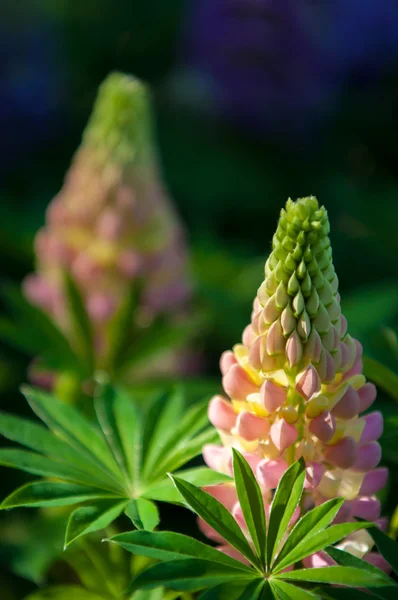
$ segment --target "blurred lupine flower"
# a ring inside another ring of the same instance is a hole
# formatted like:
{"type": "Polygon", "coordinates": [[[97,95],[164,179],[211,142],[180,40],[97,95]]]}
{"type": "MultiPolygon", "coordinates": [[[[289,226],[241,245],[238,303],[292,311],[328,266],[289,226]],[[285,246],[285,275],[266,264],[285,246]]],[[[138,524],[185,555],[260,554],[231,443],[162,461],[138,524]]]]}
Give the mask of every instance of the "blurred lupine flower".
{"type": "MultiPolygon", "coordinates": [[[[84,300],[94,331],[97,368],[106,369],[110,342],[109,333],[114,319],[134,284],[139,280],[142,284],[141,299],[134,325],[139,330],[148,326],[157,315],[164,314],[178,319],[186,308],[190,293],[190,284],[187,273],[187,258],[184,234],[160,178],[157,161],[152,142],[151,122],[147,89],[138,79],[114,72],[101,85],[93,111],[61,190],[48,207],[46,224],[37,234],[35,245],[37,260],[37,271],[25,279],[23,286],[26,296],[34,303],[48,312],[66,333],[70,334],[71,325],[63,289],[63,274],[67,270],[74,279],[84,300]]],[[[167,372],[175,368],[175,356],[164,357],[162,368],[167,372]]]]}
{"type": "MultiPolygon", "coordinates": [[[[301,456],[305,458],[307,471],[305,498],[301,508],[306,510],[331,498],[341,496],[347,499],[335,520],[339,523],[358,517],[386,525],[380,517],[380,503],[375,494],[385,486],[388,474],[385,468],[377,468],[381,457],[381,448],[377,441],[383,431],[383,420],[380,412],[363,413],[370,408],[376,397],[376,387],[366,380],[362,372],[361,345],[347,333],[347,322],[341,311],[337,277],[333,266],[327,212],[313,196],[293,202],[289,199],[281,214],[278,227],[273,239],[273,248],[265,266],[265,278],[254,301],[251,323],[244,330],[242,342],[222,355],[220,364],[223,377],[223,387],[229,399],[216,395],[209,404],[209,418],[220,434],[224,446],[205,446],[204,459],[211,468],[231,473],[231,447],[241,451],[254,471],[269,507],[273,492],[287,467],[301,456]]],[[[374,556],[370,552],[373,543],[367,531],[360,531],[344,541],[342,547],[348,551],[372,561],[374,556]]],[[[223,484],[207,490],[227,506],[239,521],[241,514],[234,487],[223,484]]],[[[321,557],[312,557],[311,562],[316,565],[325,559],[321,557]]]]}

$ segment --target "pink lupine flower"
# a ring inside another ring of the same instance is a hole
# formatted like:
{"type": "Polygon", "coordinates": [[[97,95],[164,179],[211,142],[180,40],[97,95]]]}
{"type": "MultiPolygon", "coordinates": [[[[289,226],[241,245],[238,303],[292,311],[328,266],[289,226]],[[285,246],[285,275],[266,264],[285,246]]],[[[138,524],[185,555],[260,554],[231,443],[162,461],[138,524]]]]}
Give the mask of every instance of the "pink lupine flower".
{"type": "MultiPolygon", "coordinates": [[[[135,282],[139,279],[143,286],[140,305],[134,317],[134,326],[139,330],[149,325],[158,314],[167,314],[170,319],[184,318],[191,290],[187,267],[187,253],[182,228],[161,180],[156,155],[153,148],[148,93],[146,87],[138,79],[114,72],[102,84],[80,146],[73,159],[61,190],[48,207],[45,226],[38,232],[35,244],[37,264],[36,273],[27,277],[22,287],[29,300],[49,313],[74,344],[63,288],[63,272],[68,270],[76,282],[84,300],[93,327],[96,344],[96,368],[107,370],[112,322],[135,282]]],[[[158,371],[174,372],[182,362],[170,353],[166,359],[151,367],[151,374],[158,371]]]]}
{"type": "MultiPolygon", "coordinates": [[[[386,484],[388,474],[386,468],[377,468],[381,458],[381,449],[378,440],[383,430],[383,417],[378,411],[363,415],[376,399],[376,390],[373,384],[367,382],[362,372],[362,346],[347,333],[347,322],[341,312],[338,280],[333,266],[327,212],[313,196],[293,202],[289,200],[281,213],[271,252],[265,266],[265,279],[259,288],[253,306],[250,324],[245,328],[242,342],[222,355],[220,364],[225,397],[218,396],[210,402],[209,419],[218,430],[223,444],[223,459],[215,462],[206,451],[203,456],[209,466],[228,473],[230,469],[225,454],[235,448],[249,457],[268,508],[280,479],[290,464],[302,456],[307,466],[304,496],[301,507],[303,511],[334,497],[345,497],[346,501],[336,518],[336,522],[351,521],[357,517],[379,522],[381,504],[374,495],[386,484]]],[[[365,530],[349,536],[343,543],[347,550],[372,562],[372,539],[365,530]]],[[[322,566],[331,562],[323,553],[307,559],[308,565],[322,566]]],[[[236,505],[231,509],[234,516],[240,516],[236,505]]],[[[213,447],[212,456],[221,451],[213,447]]],[[[229,489],[228,509],[231,502],[231,493],[229,489]]]]}

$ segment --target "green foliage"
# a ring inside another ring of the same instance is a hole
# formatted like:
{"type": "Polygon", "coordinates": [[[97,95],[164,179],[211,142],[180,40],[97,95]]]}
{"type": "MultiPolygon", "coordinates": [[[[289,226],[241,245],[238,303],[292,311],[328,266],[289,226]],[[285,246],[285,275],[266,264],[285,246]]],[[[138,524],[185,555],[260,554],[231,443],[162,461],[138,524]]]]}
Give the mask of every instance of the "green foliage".
{"type": "Polygon", "coordinates": [[[173,323],[161,314],[148,327],[140,328],[135,326],[133,316],[139,304],[141,290],[139,282],[134,285],[109,326],[110,349],[103,365],[97,365],[91,323],[78,287],[70,274],[64,272],[64,290],[71,327],[70,340],[55,321],[41,309],[27,301],[19,290],[11,286],[4,287],[1,294],[13,318],[1,318],[0,323],[0,339],[36,358],[40,357],[41,368],[62,374],[69,373],[82,382],[90,380],[98,369],[103,369],[113,379],[118,381],[133,370],[141,368],[150,361],[158,358],[160,354],[181,348],[202,324],[202,319],[191,319],[187,322],[173,323]]]}
{"type": "Polygon", "coordinates": [[[301,460],[293,464],[281,479],[272,503],[268,531],[266,531],[265,510],[255,477],[246,461],[238,452],[234,451],[234,472],[237,492],[250,537],[246,536],[222,504],[194,485],[176,476],[170,476],[187,505],[203,519],[243,557],[241,562],[212,547],[180,534],[167,532],[134,531],[117,535],[108,540],[121,546],[129,551],[161,562],[138,574],[131,584],[130,592],[140,589],[155,589],[160,586],[180,591],[194,591],[207,590],[200,596],[200,600],[252,600],[256,599],[295,600],[312,600],[323,597],[323,587],[310,591],[301,586],[316,583],[327,585],[339,583],[349,587],[361,587],[389,589],[396,584],[379,569],[342,551],[329,547],[355,531],[370,527],[372,523],[356,522],[330,526],[344,499],[333,499],[310,511],[291,528],[291,519],[301,499],[304,484],[305,466],[301,460]],[[325,549],[336,559],[337,566],[323,568],[286,570],[307,556],[325,549]],[[344,565],[334,552],[347,561],[344,565]]]}
{"type": "Polygon", "coordinates": [[[217,441],[217,432],[207,427],[207,403],[202,403],[184,411],[184,403],[180,392],[158,396],[149,401],[146,408],[138,408],[127,394],[102,383],[94,401],[97,423],[91,421],[74,408],[58,401],[53,395],[25,387],[24,392],[32,409],[48,427],[4,413],[0,413],[0,433],[11,440],[19,443],[29,449],[6,448],[0,449],[0,464],[49,478],[28,483],[10,494],[2,503],[1,508],[80,505],[70,515],[66,530],[65,547],[85,534],[104,529],[124,511],[138,529],[154,529],[160,520],[154,500],[182,503],[167,473],[177,471],[182,482],[186,479],[200,486],[229,480],[229,477],[203,467],[179,471],[181,467],[199,454],[203,444],[217,441]]]}

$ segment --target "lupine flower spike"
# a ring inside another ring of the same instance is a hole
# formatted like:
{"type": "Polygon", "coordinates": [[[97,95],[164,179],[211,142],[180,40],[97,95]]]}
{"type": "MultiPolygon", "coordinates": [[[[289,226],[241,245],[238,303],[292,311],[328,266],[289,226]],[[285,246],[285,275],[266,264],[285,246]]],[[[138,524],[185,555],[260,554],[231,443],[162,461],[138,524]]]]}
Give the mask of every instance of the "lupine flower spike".
{"type": "MultiPolygon", "coordinates": [[[[231,447],[242,452],[255,473],[265,498],[271,503],[273,492],[286,469],[299,457],[304,457],[307,471],[305,497],[301,507],[302,512],[333,497],[344,496],[346,501],[337,517],[337,522],[352,520],[357,517],[378,522],[381,527],[379,499],[374,495],[387,484],[387,469],[378,467],[382,452],[378,441],[383,429],[382,415],[378,412],[362,414],[370,408],[376,397],[375,385],[366,381],[362,372],[361,345],[347,333],[347,322],[341,311],[337,277],[333,266],[327,213],[314,196],[295,201],[289,200],[282,211],[272,245],[272,251],[265,265],[265,278],[254,301],[251,323],[244,329],[242,342],[223,354],[220,361],[223,387],[228,398],[217,396],[210,401],[209,418],[220,434],[224,446],[209,446],[204,448],[204,458],[208,465],[217,470],[231,472],[231,447]]],[[[343,542],[344,549],[372,561],[375,555],[370,552],[373,543],[368,533],[362,530],[343,542]]],[[[226,505],[238,519],[241,512],[233,487],[224,485],[207,489],[226,505]]],[[[310,562],[320,565],[325,560],[324,556],[313,556],[310,562]]]]}
{"type": "Polygon", "coordinates": [[[49,205],[45,227],[39,231],[36,238],[37,272],[25,279],[24,290],[27,297],[49,313],[66,333],[70,335],[70,325],[62,285],[62,272],[67,269],[74,278],[83,297],[94,329],[98,367],[105,368],[109,342],[109,326],[132,286],[138,277],[144,284],[136,326],[147,326],[155,316],[164,313],[178,315],[184,308],[190,295],[190,286],[187,274],[186,248],[182,229],[162,184],[152,141],[151,122],[147,89],[138,79],[114,72],[101,85],[94,109],[61,190],[49,205]]]}

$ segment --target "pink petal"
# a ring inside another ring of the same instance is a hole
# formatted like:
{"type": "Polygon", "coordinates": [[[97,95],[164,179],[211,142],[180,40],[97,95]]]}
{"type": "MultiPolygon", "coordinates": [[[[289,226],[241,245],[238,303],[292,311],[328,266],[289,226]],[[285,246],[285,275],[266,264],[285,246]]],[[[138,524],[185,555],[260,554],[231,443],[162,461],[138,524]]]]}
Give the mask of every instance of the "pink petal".
{"type": "Polygon", "coordinates": [[[387,573],[387,574],[391,572],[392,568],[382,556],[376,552],[370,552],[363,557],[363,560],[387,573]]]}
{"type": "Polygon", "coordinates": [[[272,382],[271,380],[267,379],[263,384],[260,390],[260,399],[261,403],[267,411],[271,413],[275,411],[279,408],[285,403],[286,399],[286,390],[272,382]]]}
{"type": "Polygon", "coordinates": [[[252,344],[249,353],[249,364],[254,368],[260,370],[269,370],[271,371],[276,369],[276,358],[267,354],[266,342],[267,336],[265,335],[259,335],[252,344]]]}
{"type": "Polygon", "coordinates": [[[223,377],[222,381],[224,389],[230,398],[238,400],[246,400],[247,396],[258,391],[257,386],[252,382],[247,373],[240,365],[236,364],[231,366],[227,373],[223,377]]]}
{"type": "Polygon", "coordinates": [[[238,551],[236,549],[229,545],[225,545],[217,547],[217,550],[246,565],[250,564],[248,560],[238,551]]]}
{"type": "Polygon", "coordinates": [[[316,553],[304,558],[302,561],[305,568],[319,568],[323,567],[332,566],[336,564],[330,556],[323,552],[318,552],[316,553]]]}
{"type": "Polygon", "coordinates": [[[237,364],[237,361],[233,352],[231,351],[226,351],[221,355],[220,362],[220,368],[222,375],[226,375],[226,374],[232,365],[237,364]]]}
{"type": "Polygon", "coordinates": [[[214,396],[209,404],[208,413],[208,417],[213,426],[226,431],[230,431],[236,425],[237,415],[230,403],[225,400],[222,396],[214,396]]]}
{"type": "Polygon", "coordinates": [[[379,499],[375,496],[361,497],[355,499],[350,502],[350,506],[352,513],[353,517],[358,517],[370,521],[374,521],[380,517],[381,505],[379,499]]]}
{"type": "Polygon", "coordinates": [[[303,355],[303,350],[302,343],[296,330],[290,336],[286,344],[286,356],[288,360],[290,368],[292,367],[300,362],[303,355]]]}
{"type": "Polygon", "coordinates": [[[325,456],[326,461],[337,467],[344,469],[347,469],[354,465],[358,455],[358,446],[354,439],[350,437],[344,438],[335,445],[326,447],[325,456]]]}
{"type": "Polygon", "coordinates": [[[307,465],[306,474],[305,486],[308,490],[308,488],[316,488],[319,484],[322,478],[324,471],[324,466],[314,462],[307,465]]]}
{"type": "Polygon", "coordinates": [[[271,426],[271,438],[273,442],[276,447],[280,452],[284,452],[284,450],[290,446],[297,440],[298,434],[297,430],[294,426],[289,424],[283,419],[280,419],[271,426]]]}
{"type": "Polygon", "coordinates": [[[125,251],[120,254],[118,261],[118,268],[121,273],[128,278],[132,278],[139,274],[142,268],[142,260],[140,256],[136,252],[132,251],[125,251]]]}
{"type": "Polygon", "coordinates": [[[243,513],[241,506],[239,502],[237,502],[233,508],[232,512],[232,516],[234,517],[238,524],[241,529],[246,530],[247,530],[247,526],[244,518],[243,513]]]}
{"type": "Polygon", "coordinates": [[[261,461],[258,465],[256,472],[257,478],[261,486],[267,490],[276,488],[278,485],[281,478],[288,468],[288,463],[284,459],[280,458],[275,460],[270,460],[266,459],[261,461]]]}
{"type": "Polygon", "coordinates": [[[360,399],[360,405],[359,412],[363,412],[367,410],[372,405],[376,398],[377,394],[377,390],[374,384],[368,382],[358,390],[358,394],[360,399]]]}
{"type": "Polygon", "coordinates": [[[256,472],[256,470],[261,460],[261,458],[255,454],[254,453],[244,452],[242,455],[249,465],[252,470],[254,475],[256,472]]]}
{"type": "Polygon", "coordinates": [[[236,425],[236,431],[239,436],[248,441],[251,441],[262,438],[269,432],[270,426],[268,421],[264,418],[245,411],[239,414],[236,425]]]}
{"type": "Polygon", "coordinates": [[[384,467],[381,467],[368,472],[365,474],[359,494],[362,495],[369,495],[374,494],[378,492],[386,486],[388,478],[388,469],[384,467]]]}
{"type": "Polygon", "coordinates": [[[348,502],[344,502],[333,521],[333,524],[339,524],[349,522],[353,520],[350,505],[348,502]]]}
{"type": "Polygon", "coordinates": [[[367,443],[373,441],[377,441],[381,436],[383,432],[383,417],[379,410],[371,413],[364,416],[363,419],[365,421],[365,425],[360,441],[361,444],[367,443]]]}
{"type": "Polygon", "coordinates": [[[360,399],[357,391],[350,385],[347,390],[343,396],[339,401],[332,411],[333,415],[337,418],[346,419],[351,419],[356,416],[359,412],[360,408],[360,399]]]}
{"type": "Polygon", "coordinates": [[[329,352],[325,350],[326,358],[326,371],[324,381],[327,382],[331,382],[334,380],[336,373],[336,366],[334,361],[333,358],[329,352]]]}
{"type": "Polygon", "coordinates": [[[87,310],[90,317],[96,322],[102,323],[110,319],[113,315],[116,309],[116,305],[115,298],[106,293],[102,293],[98,292],[90,296],[87,301],[87,310]]]}
{"type": "Polygon", "coordinates": [[[230,449],[225,447],[211,444],[207,444],[203,447],[202,452],[203,458],[205,462],[211,469],[224,472],[227,470],[232,474],[232,472],[228,468],[229,461],[231,453],[230,449]]]}
{"type": "Polygon", "coordinates": [[[220,484],[208,486],[203,487],[202,489],[217,500],[227,508],[230,512],[237,501],[237,495],[235,487],[228,483],[224,484],[220,484]]]}
{"type": "Polygon", "coordinates": [[[316,370],[312,364],[307,367],[307,368],[301,375],[296,385],[296,389],[301,396],[308,400],[316,393],[320,391],[321,387],[321,382],[318,374],[316,370]]]}
{"type": "Polygon", "coordinates": [[[204,534],[204,536],[213,541],[219,543],[225,542],[224,538],[202,519],[198,517],[197,521],[198,527],[200,531],[204,534]]]}
{"type": "Polygon", "coordinates": [[[254,340],[255,339],[255,335],[253,331],[252,327],[250,324],[244,329],[242,337],[242,341],[245,346],[249,348],[254,340]]]}
{"type": "Polygon", "coordinates": [[[355,470],[364,472],[369,471],[376,468],[379,463],[381,459],[381,448],[379,443],[375,442],[369,442],[359,448],[358,455],[353,467],[355,470]]]}
{"type": "Polygon", "coordinates": [[[324,443],[328,443],[332,438],[334,434],[336,429],[336,425],[335,420],[333,416],[330,412],[326,411],[320,415],[310,421],[309,425],[309,429],[311,433],[324,443]]]}

